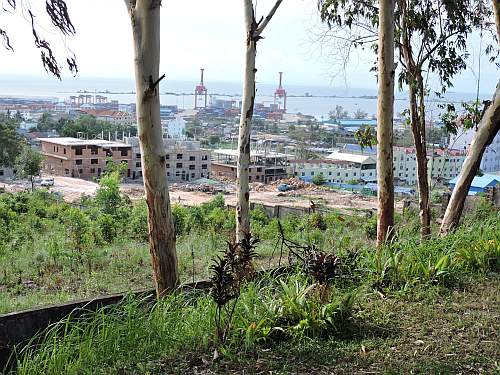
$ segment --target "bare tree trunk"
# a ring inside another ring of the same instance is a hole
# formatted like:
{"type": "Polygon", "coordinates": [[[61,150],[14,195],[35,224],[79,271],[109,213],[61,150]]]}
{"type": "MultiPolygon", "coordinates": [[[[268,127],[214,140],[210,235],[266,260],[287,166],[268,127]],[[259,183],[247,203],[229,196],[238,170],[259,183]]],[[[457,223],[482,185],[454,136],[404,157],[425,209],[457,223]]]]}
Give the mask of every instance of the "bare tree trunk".
{"type": "Polygon", "coordinates": [[[250,153],[250,133],[255,97],[255,75],[257,71],[255,66],[257,41],[263,37],[260,36],[283,0],[277,0],[267,17],[258,23],[256,21],[252,0],[243,0],[246,32],[247,33],[246,46],[246,53],[244,79],[242,104],[239,128],[237,175],[237,182],[236,229],[236,240],[240,241],[250,234],[249,199],[249,175],[250,153]]]}
{"type": "Polygon", "coordinates": [[[390,237],[392,229],[394,225],[394,192],[393,169],[393,122],[394,98],[394,0],[380,0],[379,20],[378,75],[379,85],[377,115],[378,122],[377,127],[377,138],[378,144],[377,151],[378,208],[377,237],[377,249],[390,237]]]}
{"type": "Polygon", "coordinates": [[[160,46],[160,12],[161,0],[125,0],[131,20],[134,42],[138,132],[142,157],[142,166],[145,192],[148,209],[148,221],[150,252],[152,259],[153,273],[157,294],[159,298],[178,286],[178,267],[175,243],[175,232],[171,214],[166,172],[165,150],[163,143],[160,117],[159,82],[163,77],[159,78],[160,46]]]}
{"type": "Polygon", "coordinates": [[[493,140],[500,129],[500,82],[498,82],[492,103],[485,112],[479,124],[469,148],[468,154],[465,160],[445,213],[440,229],[440,234],[445,235],[451,230],[458,225],[463,209],[464,205],[471,183],[479,168],[483,154],[486,148],[493,140]]]}
{"type": "Polygon", "coordinates": [[[495,15],[496,26],[497,32],[497,38],[499,45],[500,43],[500,1],[498,0],[492,0],[493,8],[495,15]]]}
{"type": "Polygon", "coordinates": [[[430,235],[430,218],[429,195],[429,190],[427,170],[426,139],[425,141],[425,119],[420,118],[421,110],[417,104],[417,91],[414,84],[410,83],[409,88],[410,110],[410,116],[411,128],[415,146],[417,167],[417,179],[419,195],[419,207],[421,230],[421,236],[423,240],[430,235]]]}

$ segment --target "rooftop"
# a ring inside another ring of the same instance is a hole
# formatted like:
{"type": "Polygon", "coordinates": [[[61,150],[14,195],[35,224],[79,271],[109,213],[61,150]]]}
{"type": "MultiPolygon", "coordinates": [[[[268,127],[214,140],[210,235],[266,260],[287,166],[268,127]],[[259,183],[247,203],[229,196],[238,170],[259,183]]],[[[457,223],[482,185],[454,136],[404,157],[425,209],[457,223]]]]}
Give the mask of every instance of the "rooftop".
{"type": "Polygon", "coordinates": [[[367,163],[376,163],[375,159],[370,156],[366,155],[354,154],[350,153],[338,152],[333,152],[326,157],[327,159],[345,161],[362,164],[367,163]]]}
{"type": "MultiPolygon", "coordinates": [[[[252,157],[283,158],[293,158],[294,156],[295,155],[282,153],[272,152],[267,152],[259,150],[253,150],[250,152],[250,156],[252,157]]],[[[237,157],[239,153],[238,150],[232,149],[217,149],[213,151],[214,154],[231,156],[236,157],[237,157]]]]}
{"type": "Polygon", "coordinates": [[[56,137],[52,138],[37,138],[38,141],[45,142],[65,146],[88,146],[111,147],[131,147],[124,143],[120,142],[110,141],[97,139],[91,140],[86,140],[69,137],[56,137]]]}
{"type": "MultiPolygon", "coordinates": [[[[490,186],[494,186],[496,180],[496,184],[500,184],[500,176],[491,174],[485,174],[482,176],[475,176],[471,184],[471,187],[482,188],[484,188],[490,186]]],[[[449,181],[449,184],[455,185],[457,183],[459,176],[456,177],[449,181]]]]}

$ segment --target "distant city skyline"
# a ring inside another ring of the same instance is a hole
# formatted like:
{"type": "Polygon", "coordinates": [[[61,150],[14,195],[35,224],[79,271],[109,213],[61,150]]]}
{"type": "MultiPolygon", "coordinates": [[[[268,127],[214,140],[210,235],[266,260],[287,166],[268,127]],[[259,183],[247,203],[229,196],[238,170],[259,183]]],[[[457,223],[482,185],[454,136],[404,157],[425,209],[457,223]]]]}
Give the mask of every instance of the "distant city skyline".
{"type": "MultiPolygon", "coordinates": [[[[160,70],[171,80],[196,82],[199,78],[199,67],[206,68],[206,81],[241,83],[243,72],[244,44],[243,14],[241,1],[229,0],[218,0],[214,2],[195,0],[170,0],[162,3],[162,45],[160,70]]],[[[284,85],[319,86],[376,89],[375,73],[369,71],[375,59],[373,53],[368,49],[354,55],[346,68],[346,75],[332,76],[333,72],[339,71],[339,66],[333,66],[321,44],[312,42],[324,27],[319,20],[316,0],[285,0],[264,34],[265,38],[259,43],[257,58],[257,80],[264,84],[277,83],[278,71],[284,71],[284,85]]],[[[64,61],[64,44],[76,54],[80,72],[75,80],[65,71],[63,81],[75,83],[80,79],[101,77],[123,79],[133,79],[133,62],[131,34],[128,16],[122,0],[88,0],[84,2],[76,0],[67,0],[70,14],[77,30],[77,36],[62,40],[57,35],[49,34],[50,22],[39,17],[41,29],[54,44],[60,62],[64,61]]],[[[16,52],[0,50],[2,61],[0,75],[11,74],[50,79],[41,66],[38,50],[34,47],[29,23],[20,13],[13,15],[0,14],[2,24],[9,34],[16,52]]],[[[492,93],[500,75],[499,69],[483,57],[480,90],[482,94],[492,93]]],[[[453,92],[475,92],[476,83],[473,70],[469,69],[455,78],[453,92]]],[[[471,65],[477,72],[479,37],[473,36],[470,45],[471,65]]],[[[274,0],[259,0],[257,9],[258,15],[265,15],[274,0]]],[[[436,80],[430,79],[431,86],[436,86],[436,80]]],[[[38,10],[40,15],[44,13],[41,6],[38,10]]]]}

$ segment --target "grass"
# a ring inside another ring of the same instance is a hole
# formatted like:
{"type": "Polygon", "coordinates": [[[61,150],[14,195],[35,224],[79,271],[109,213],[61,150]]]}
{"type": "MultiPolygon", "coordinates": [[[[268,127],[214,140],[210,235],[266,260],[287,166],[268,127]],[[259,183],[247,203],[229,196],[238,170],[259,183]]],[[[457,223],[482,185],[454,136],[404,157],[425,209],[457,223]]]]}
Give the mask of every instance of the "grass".
{"type": "MultiPolygon", "coordinates": [[[[466,215],[461,227],[444,238],[432,238],[422,243],[418,239],[418,216],[410,212],[397,218],[398,232],[393,242],[381,249],[380,258],[376,258],[372,239],[374,218],[344,217],[334,213],[324,217],[316,215],[286,219],[282,224],[288,237],[303,244],[310,244],[337,255],[341,264],[327,294],[301,270],[280,277],[268,275],[248,284],[238,299],[228,338],[224,344],[218,343],[215,328],[216,306],[206,293],[175,294],[150,306],[130,297],[119,305],[92,312],[75,321],[66,320],[44,332],[39,345],[29,346],[17,356],[19,374],[69,374],[258,373],[432,373],[437,374],[472,373],[495,373],[500,371],[498,337],[500,318],[500,213],[485,205],[466,215]]],[[[48,274],[39,271],[50,264],[50,258],[44,258],[38,267],[32,267],[39,257],[31,256],[27,245],[18,258],[18,267],[28,266],[32,276],[49,286],[55,272],[59,272],[60,288],[51,294],[31,288],[11,298],[29,304],[55,297],[64,298],[107,288],[127,288],[150,282],[149,261],[146,245],[130,243],[115,243],[96,250],[91,271],[87,272],[86,263],[78,264],[66,258],[64,267],[48,274]]],[[[194,253],[195,278],[207,276],[211,257],[226,247],[224,236],[216,231],[194,231],[177,238],[182,280],[191,279],[194,253]]],[[[277,222],[267,220],[253,213],[253,231],[265,240],[258,246],[257,269],[276,264],[279,257],[276,247],[277,222]]],[[[13,280],[8,292],[29,286],[13,280]]],[[[5,307],[18,303],[6,300],[5,307]]]]}
{"type": "Polygon", "coordinates": [[[84,320],[68,325],[64,322],[47,333],[46,340],[42,347],[22,358],[18,368],[18,374],[60,374],[64,373],[95,374],[234,373],[332,373],[347,374],[368,372],[401,374],[416,373],[450,374],[455,373],[493,373],[499,370],[498,357],[498,332],[500,321],[499,276],[472,283],[464,290],[423,289],[403,297],[394,294],[383,300],[377,293],[368,293],[354,306],[351,316],[343,321],[339,329],[320,337],[272,340],[260,343],[238,333],[260,314],[245,317],[245,306],[252,304],[260,305],[256,299],[262,295],[254,288],[250,287],[243,293],[233,326],[233,334],[226,345],[218,349],[222,357],[213,361],[214,340],[213,305],[206,296],[172,296],[156,305],[150,310],[146,310],[135,300],[128,300],[120,306],[102,310],[90,315],[84,320]]]}

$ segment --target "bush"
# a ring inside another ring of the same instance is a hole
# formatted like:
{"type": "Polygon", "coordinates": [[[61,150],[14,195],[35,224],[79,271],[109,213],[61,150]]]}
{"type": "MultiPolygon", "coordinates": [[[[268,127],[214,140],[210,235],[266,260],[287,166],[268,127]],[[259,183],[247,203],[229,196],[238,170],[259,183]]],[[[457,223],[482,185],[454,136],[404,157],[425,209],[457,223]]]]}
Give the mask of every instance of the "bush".
{"type": "Polygon", "coordinates": [[[312,183],[315,185],[320,186],[325,184],[326,183],[326,179],[322,173],[318,174],[316,174],[312,179],[312,183]]]}

